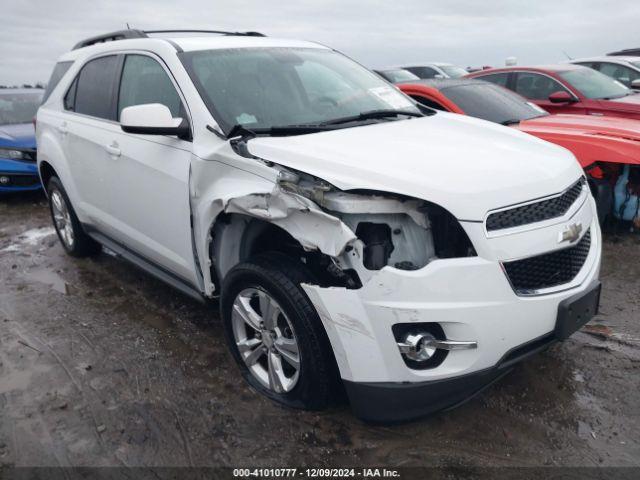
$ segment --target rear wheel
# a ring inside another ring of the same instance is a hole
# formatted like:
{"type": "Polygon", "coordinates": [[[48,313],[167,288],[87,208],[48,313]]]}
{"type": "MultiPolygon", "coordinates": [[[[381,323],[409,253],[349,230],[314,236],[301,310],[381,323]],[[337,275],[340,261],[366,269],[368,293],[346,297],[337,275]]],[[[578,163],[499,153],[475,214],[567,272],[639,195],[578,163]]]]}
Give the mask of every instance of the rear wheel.
{"type": "Polygon", "coordinates": [[[101,246],[84,232],[59,178],[54,176],[49,181],[47,189],[50,211],[53,223],[61,243],[66,252],[72,256],[81,257],[93,255],[101,251],[101,246]]]}
{"type": "Polygon", "coordinates": [[[326,407],[335,397],[339,380],[333,354],[323,326],[313,306],[299,284],[312,279],[304,266],[279,253],[273,253],[258,256],[233,268],[227,275],[223,285],[221,301],[221,314],[229,347],[245,378],[252,387],[273,400],[289,407],[318,410],[326,407]]]}

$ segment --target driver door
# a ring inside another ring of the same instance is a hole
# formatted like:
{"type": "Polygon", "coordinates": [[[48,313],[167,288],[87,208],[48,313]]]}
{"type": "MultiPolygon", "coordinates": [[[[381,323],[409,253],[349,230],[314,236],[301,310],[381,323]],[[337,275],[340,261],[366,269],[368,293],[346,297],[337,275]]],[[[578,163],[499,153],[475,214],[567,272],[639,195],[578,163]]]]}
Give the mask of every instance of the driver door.
{"type": "MultiPolygon", "coordinates": [[[[193,285],[197,284],[191,235],[190,214],[189,177],[193,142],[172,136],[129,134],[119,129],[110,139],[112,163],[111,205],[112,215],[116,222],[117,240],[138,255],[169,271],[193,285]]],[[[174,117],[188,118],[186,107],[171,75],[159,58],[145,52],[125,55],[120,78],[117,111],[118,123],[123,109],[130,106],[154,103],[159,103],[168,107],[174,117]]]]}

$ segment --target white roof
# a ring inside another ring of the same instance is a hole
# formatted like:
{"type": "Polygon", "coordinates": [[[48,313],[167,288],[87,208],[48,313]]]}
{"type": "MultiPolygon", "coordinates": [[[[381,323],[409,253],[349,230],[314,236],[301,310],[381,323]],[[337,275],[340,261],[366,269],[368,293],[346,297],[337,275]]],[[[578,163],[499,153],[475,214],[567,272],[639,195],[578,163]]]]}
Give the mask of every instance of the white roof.
{"type": "Polygon", "coordinates": [[[640,61],[640,56],[608,56],[604,55],[602,56],[597,56],[570,60],[569,63],[595,62],[606,62],[613,63],[626,64],[630,62],[636,62],[640,61]]]}
{"type": "Polygon", "coordinates": [[[301,40],[254,36],[241,36],[204,34],[200,36],[160,36],[154,35],[147,38],[135,38],[99,43],[67,52],[60,57],[60,61],[82,58],[100,53],[119,50],[138,49],[153,47],[157,50],[164,50],[169,48],[175,51],[175,44],[184,51],[191,51],[217,49],[238,48],[280,47],[285,48],[312,48],[329,50],[330,48],[317,43],[301,40]]]}
{"type": "Polygon", "coordinates": [[[185,51],[189,51],[215,49],[238,48],[274,47],[297,48],[311,48],[328,49],[328,47],[312,42],[300,40],[267,37],[249,36],[215,35],[204,35],[206,36],[173,37],[175,38],[166,37],[185,51]]]}
{"type": "Polygon", "coordinates": [[[416,62],[412,63],[409,63],[405,64],[405,67],[410,67],[429,66],[434,66],[438,67],[447,66],[454,66],[454,64],[446,62],[416,62]]]}
{"type": "Polygon", "coordinates": [[[409,62],[402,65],[390,66],[382,68],[376,68],[376,70],[403,70],[407,68],[437,66],[435,67],[450,66],[456,66],[455,64],[444,62],[409,62]]]}

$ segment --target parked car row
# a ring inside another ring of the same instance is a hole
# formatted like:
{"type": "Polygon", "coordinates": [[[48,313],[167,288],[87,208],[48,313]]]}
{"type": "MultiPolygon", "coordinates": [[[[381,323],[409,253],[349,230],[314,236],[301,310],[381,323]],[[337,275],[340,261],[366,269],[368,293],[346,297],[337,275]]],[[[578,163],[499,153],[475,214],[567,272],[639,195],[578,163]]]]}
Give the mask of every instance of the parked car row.
{"type": "MultiPolygon", "coordinates": [[[[241,374],[254,389],[278,403],[297,408],[323,409],[345,391],[356,415],[370,421],[407,420],[459,404],[509,372],[516,363],[575,332],[597,312],[600,292],[601,233],[595,204],[582,169],[572,152],[524,132],[542,129],[541,138],[550,138],[563,121],[543,118],[544,110],[490,87],[480,91],[479,103],[500,94],[509,104],[485,119],[445,112],[407,96],[374,73],[332,49],[317,43],[269,38],[255,32],[208,32],[186,37],[179,32],[127,30],[85,40],[60,58],[37,117],[38,170],[50,204],[52,221],[64,249],[73,256],[95,255],[103,246],[201,302],[218,299],[227,344],[241,374]],[[520,130],[499,125],[525,119],[520,130]]],[[[477,114],[472,105],[454,95],[449,110],[477,114]]],[[[463,89],[482,82],[450,80],[463,89]]]]}
{"type": "Polygon", "coordinates": [[[572,151],[586,172],[598,205],[599,219],[604,222],[608,216],[635,223],[640,228],[640,105],[640,95],[633,88],[640,87],[640,57],[620,56],[605,56],[586,59],[577,59],[564,64],[530,67],[514,67],[478,70],[465,76],[466,81],[421,79],[414,69],[395,69],[393,80],[386,70],[379,73],[400,86],[401,90],[424,104],[437,109],[466,114],[507,125],[511,125],[545,140],[558,144],[572,151]],[[487,83],[492,83],[496,87],[491,89],[487,83]],[[409,74],[417,78],[407,78],[409,74]]]}

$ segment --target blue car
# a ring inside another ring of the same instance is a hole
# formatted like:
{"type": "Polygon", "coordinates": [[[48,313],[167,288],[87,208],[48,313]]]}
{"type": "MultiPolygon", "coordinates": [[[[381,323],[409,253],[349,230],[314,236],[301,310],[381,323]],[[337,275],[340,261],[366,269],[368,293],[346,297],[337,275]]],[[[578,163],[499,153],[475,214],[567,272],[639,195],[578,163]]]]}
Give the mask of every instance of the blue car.
{"type": "Polygon", "coordinates": [[[11,89],[0,89],[0,193],[37,190],[41,188],[37,167],[35,132],[33,120],[37,110],[42,101],[43,89],[11,89]]]}

